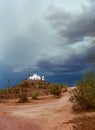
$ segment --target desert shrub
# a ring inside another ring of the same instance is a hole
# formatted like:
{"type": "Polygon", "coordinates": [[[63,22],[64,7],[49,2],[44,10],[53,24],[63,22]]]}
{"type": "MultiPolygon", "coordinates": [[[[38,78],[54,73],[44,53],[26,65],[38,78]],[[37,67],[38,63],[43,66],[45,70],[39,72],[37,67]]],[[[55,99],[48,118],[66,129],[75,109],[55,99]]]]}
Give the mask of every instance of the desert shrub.
{"type": "Polygon", "coordinates": [[[88,116],[82,115],[84,116],[81,116],[74,118],[67,123],[70,124],[68,123],[73,124],[73,130],[95,130],[95,116],[88,116]]]}
{"type": "Polygon", "coordinates": [[[71,100],[74,104],[78,103],[77,104],[86,108],[95,108],[95,73],[91,72],[87,72],[81,80],[77,83],[77,87],[73,90],[73,94],[70,98],[70,102],[71,100]]]}
{"type": "Polygon", "coordinates": [[[0,94],[5,95],[7,95],[7,89],[0,89],[0,94]]]}
{"type": "Polygon", "coordinates": [[[9,97],[8,90],[6,89],[0,89],[0,98],[3,99],[8,99],[9,97]]]}
{"type": "Polygon", "coordinates": [[[61,92],[61,88],[59,84],[55,83],[54,83],[50,85],[50,93],[53,95],[55,96],[53,97],[60,96],[61,92]]]}
{"type": "Polygon", "coordinates": [[[39,83],[35,83],[34,85],[35,89],[39,89],[40,88],[40,84],[39,83]]]}
{"type": "Polygon", "coordinates": [[[47,85],[43,84],[42,87],[44,89],[48,88],[47,87],[47,85]]]}
{"type": "Polygon", "coordinates": [[[67,91],[68,85],[65,83],[63,83],[61,87],[62,87],[62,91],[65,92],[67,91]]]}
{"type": "Polygon", "coordinates": [[[26,87],[25,89],[23,86],[22,91],[23,93],[28,91],[26,87]]]}
{"type": "Polygon", "coordinates": [[[7,92],[9,95],[11,92],[10,80],[8,80],[7,92]]]}
{"type": "Polygon", "coordinates": [[[12,91],[15,98],[16,98],[20,97],[20,93],[19,89],[15,87],[16,88],[12,88],[12,91]]]}
{"type": "Polygon", "coordinates": [[[15,94],[19,94],[19,89],[17,88],[13,88],[13,90],[15,94]]]}
{"type": "Polygon", "coordinates": [[[22,82],[17,86],[23,87],[21,88],[26,87],[30,84],[26,81],[22,81],[24,82],[22,82]]]}
{"type": "Polygon", "coordinates": [[[39,95],[39,94],[38,90],[34,90],[32,94],[32,98],[33,100],[37,100],[39,95]]]}
{"type": "Polygon", "coordinates": [[[22,94],[21,94],[19,98],[20,98],[18,102],[21,103],[29,102],[28,101],[28,99],[26,94],[24,93],[22,94]]]}

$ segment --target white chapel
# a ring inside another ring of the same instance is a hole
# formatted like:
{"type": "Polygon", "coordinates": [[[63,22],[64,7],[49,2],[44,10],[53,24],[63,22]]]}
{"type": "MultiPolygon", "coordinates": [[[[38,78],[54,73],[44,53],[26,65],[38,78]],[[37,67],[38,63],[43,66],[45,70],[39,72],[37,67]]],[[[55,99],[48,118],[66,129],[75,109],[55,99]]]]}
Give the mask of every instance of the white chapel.
{"type": "Polygon", "coordinates": [[[37,75],[39,74],[34,73],[34,74],[29,76],[28,79],[29,80],[41,80],[45,81],[45,77],[43,76],[37,75]]]}

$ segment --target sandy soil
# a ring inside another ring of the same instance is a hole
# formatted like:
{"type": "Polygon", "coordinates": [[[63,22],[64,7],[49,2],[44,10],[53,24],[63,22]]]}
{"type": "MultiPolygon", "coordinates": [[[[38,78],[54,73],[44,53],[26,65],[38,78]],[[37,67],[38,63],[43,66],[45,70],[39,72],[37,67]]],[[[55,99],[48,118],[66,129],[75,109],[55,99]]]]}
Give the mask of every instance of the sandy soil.
{"type": "Polygon", "coordinates": [[[51,102],[49,98],[49,100],[45,102],[45,99],[42,103],[40,102],[36,103],[38,104],[32,103],[34,104],[19,105],[1,104],[0,105],[0,130],[72,130],[72,124],[68,123],[68,121],[69,121],[75,117],[76,115],[75,116],[72,112],[72,105],[69,101],[70,94],[71,93],[67,92],[62,96],[62,98],[52,101],[51,102]]]}

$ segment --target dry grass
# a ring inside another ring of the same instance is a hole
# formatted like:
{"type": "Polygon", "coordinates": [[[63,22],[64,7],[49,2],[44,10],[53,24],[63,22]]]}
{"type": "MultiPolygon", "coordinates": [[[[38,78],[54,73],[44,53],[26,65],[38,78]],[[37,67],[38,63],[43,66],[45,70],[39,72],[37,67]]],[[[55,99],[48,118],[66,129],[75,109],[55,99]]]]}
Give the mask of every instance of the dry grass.
{"type": "Polygon", "coordinates": [[[76,104],[72,106],[72,113],[77,114],[81,114],[87,112],[95,112],[95,108],[86,108],[85,106],[81,106],[77,104],[76,104]]]}
{"type": "Polygon", "coordinates": [[[72,124],[73,124],[73,130],[95,130],[95,116],[91,117],[92,116],[83,116],[75,118],[70,121],[68,122],[72,124]]]}

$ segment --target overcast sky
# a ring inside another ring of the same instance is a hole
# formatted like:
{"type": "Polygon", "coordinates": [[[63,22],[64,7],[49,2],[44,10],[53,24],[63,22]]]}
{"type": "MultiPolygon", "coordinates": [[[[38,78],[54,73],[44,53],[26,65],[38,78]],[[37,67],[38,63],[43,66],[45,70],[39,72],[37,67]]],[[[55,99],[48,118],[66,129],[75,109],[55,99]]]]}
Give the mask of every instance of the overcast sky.
{"type": "Polygon", "coordinates": [[[0,0],[0,83],[0,87],[3,87],[3,85],[6,85],[8,79],[10,79],[13,85],[20,81],[23,78],[27,78],[26,76],[30,74],[36,73],[47,76],[48,81],[52,82],[57,81],[62,82],[66,81],[73,82],[74,77],[79,76],[84,72],[88,70],[93,66],[94,52],[94,45],[92,42],[94,38],[93,33],[95,30],[95,24],[93,20],[95,17],[95,0],[13,0],[0,0]]]}

